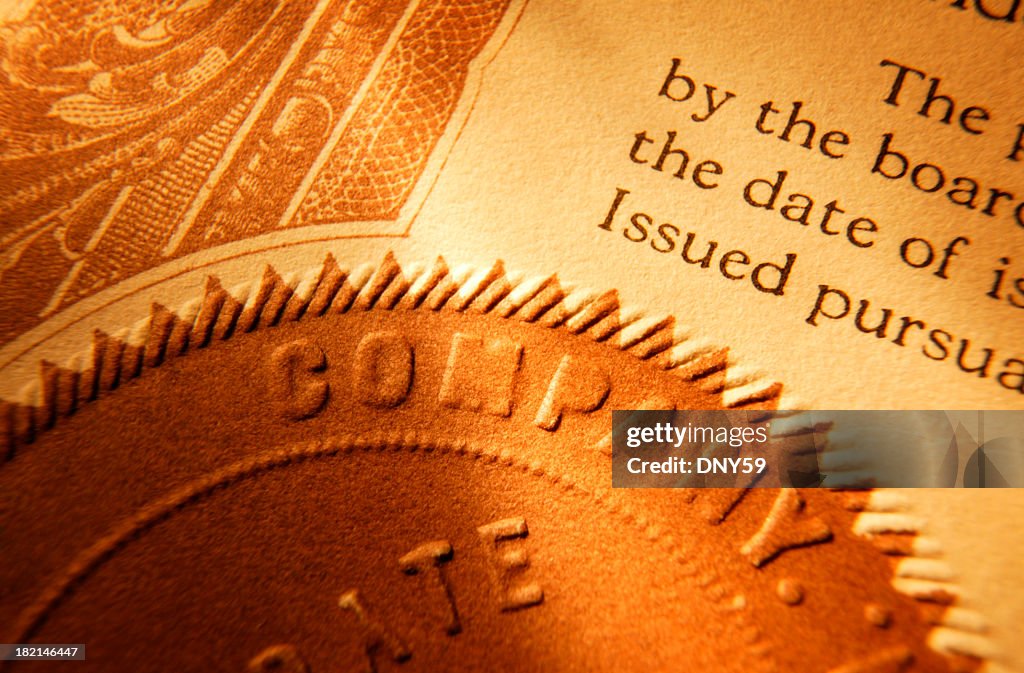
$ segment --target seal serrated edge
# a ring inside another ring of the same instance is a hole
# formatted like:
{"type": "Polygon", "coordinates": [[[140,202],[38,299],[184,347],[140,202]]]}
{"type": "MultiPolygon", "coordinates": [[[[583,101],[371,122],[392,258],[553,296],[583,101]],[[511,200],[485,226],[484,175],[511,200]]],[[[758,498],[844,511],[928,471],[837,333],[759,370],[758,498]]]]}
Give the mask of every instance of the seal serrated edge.
{"type": "Polygon", "coordinates": [[[615,292],[598,293],[564,284],[557,275],[530,279],[506,273],[501,260],[487,268],[457,267],[451,270],[442,256],[429,266],[402,266],[390,251],[379,264],[345,269],[329,254],[321,265],[282,277],[273,266],[266,265],[255,279],[224,289],[215,276],[208,276],[202,295],[172,309],[154,303],[150,316],[117,331],[95,330],[91,346],[71,356],[61,367],[48,361],[41,365],[39,375],[21,388],[16,400],[0,401],[0,457],[12,458],[17,446],[31,443],[36,433],[53,426],[62,417],[71,416],[82,403],[89,402],[168,359],[241,333],[319,315],[369,309],[400,310],[418,308],[495,313],[504,318],[551,327],[565,326],[575,334],[608,344],[644,360],[663,354],[663,368],[722,396],[724,406],[732,408],[754,407],[779,400],[782,388],[759,371],[731,368],[727,351],[687,337],[671,316],[651,316],[620,303],[615,292]],[[228,307],[229,296],[238,306],[228,307]]]}
{"type": "Polygon", "coordinates": [[[928,645],[934,650],[948,656],[966,656],[983,661],[982,670],[992,673],[1007,673],[1011,670],[991,636],[991,625],[958,582],[954,569],[945,561],[941,543],[927,534],[927,519],[915,511],[908,497],[900,490],[873,490],[858,508],[862,510],[854,523],[854,532],[870,540],[883,552],[900,558],[895,567],[892,583],[894,588],[922,603],[945,606],[929,634],[928,645]]]}

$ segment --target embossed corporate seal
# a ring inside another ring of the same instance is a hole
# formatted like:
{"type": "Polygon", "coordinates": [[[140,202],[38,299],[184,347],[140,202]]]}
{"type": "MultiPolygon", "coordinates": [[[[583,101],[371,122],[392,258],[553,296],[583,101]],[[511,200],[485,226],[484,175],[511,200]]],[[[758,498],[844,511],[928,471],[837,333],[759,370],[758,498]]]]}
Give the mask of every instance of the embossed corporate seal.
{"type": "Polygon", "coordinates": [[[198,301],[173,310],[161,306],[122,339],[99,333],[80,369],[43,363],[37,405],[4,404],[4,463],[0,465],[0,628],[4,642],[71,642],[88,644],[84,663],[31,663],[32,670],[121,671],[667,671],[672,670],[852,673],[976,670],[979,658],[957,655],[956,639],[936,630],[954,597],[923,570],[908,592],[892,586],[897,561],[928,561],[910,522],[873,506],[866,493],[787,489],[611,490],[610,424],[612,408],[771,408],[779,398],[780,385],[731,386],[724,351],[691,349],[676,337],[672,319],[648,320],[621,308],[616,295],[569,293],[555,277],[533,282],[509,278],[500,265],[472,274],[450,272],[443,261],[404,269],[389,255],[380,266],[349,272],[330,259],[309,275],[280,277],[272,268],[251,285],[225,289],[212,277],[198,301]]]}

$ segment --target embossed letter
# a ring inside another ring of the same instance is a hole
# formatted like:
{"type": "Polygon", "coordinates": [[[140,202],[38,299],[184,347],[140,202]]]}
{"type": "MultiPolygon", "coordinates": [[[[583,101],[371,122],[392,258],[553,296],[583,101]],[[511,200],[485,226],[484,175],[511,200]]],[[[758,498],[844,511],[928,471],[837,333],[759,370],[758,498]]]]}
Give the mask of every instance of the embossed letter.
{"type": "Polygon", "coordinates": [[[707,522],[713,525],[718,525],[725,521],[734,508],[749,492],[748,488],[691,488],[686,490],[684,497],[689,503],[696,499],[700,514],[707,522]]]}
{"type": "Polygon", "coordinates": [[[829,540],[832,534],[828,525],[816,516],[803,514],[804,501],[796,489],[784,489],[780,490],[767,517],[758,532],[743,545],[741,551],[756,567],[760,567],[784,551],[793,547],[804,546],[829,540]]]}
{"type": "Polygon", "coordinates": [[[509,611],[528,607],[539,604],[543,601],[543,589],[536,583],[513,584],[514,576],[521,574],[530,564],[525,550],[522,545],[506,550],[501,548],[523,538],[528,535],[527,525],[524,519],[516,517],[490,523],[478,528],[478,532],[492,554],[496,565],[498,586],[501,592],[502,610],[509,611]]]}
{"type": "Polygon", "coordinates": [[[273,383],[278,399],[282,401],[281,409],[284,416],[291,420],[299,420],[311,418],[321,412],[326,404],[329,394],[329,385],[320,375],[327,367],[326,357],[322,349],[306,340],[296,340],[276,348],[271,357],[271,363],[273,371],[273,383]]]}
{"type": "Polygon", "coordinates": [[[267,648],[251,660],[247,667],[248,673],[309,673],[308,665],[304,662],[292,645],[275,645],[267,648]]]}
{"type": "Polygon", "coordinates": [[[357,589],[353,589],[342,594],[339,600],[339,607],[345,610],[351,610],[356,616],[364,630],[365,634],[364,642],[365,652],[368,659],[368,673],[372,673],[377,670],[375,664],[375,657],[382,653],[388,654],[397,662],[403,662],[411,658],[411,652],[403,642],[393,633],[389,631],[379,622],[369,617],[357,589]]]}
{"type": "Polygon", "coordinates": [[[412,348],[403,336],[395,332],[372,332],[363,338],[356,349],[353,373],[354,393],[366,405],[382,408],[396,407],[406,399],[412,383],[414,362],[412,348]]]}
{"type": "Polygon", "coordinates": [[[404,572],[409,575],[417,575],[421,573],[429,573],[432,590],[441,594],[445,603],[445,610],[444,623],[446,634],[455,635],[461,631],[461,626],[452,592],[442,565],[452,560],[453,550],[450,542],[443,540],[426,543],[417,547],[399,559],[399,565],[404,572]]]}
{"type": "Polygon", "coordinates": [[[480,336],[458,333],[454,336],[439,395],[439,401],[444,406],[506,417],[512,412],[514,386],[522,355],[522,346],[508,339],[489,339],[486,344],[480,336]]]}
{"type": "Polygon", "coordinates": [[[605,372],[589,368],[567,354],[562,359],[543,400],[534,422],[538,427],[551,431],[557,430],[563,414],[568,411],[589,412],[598,409],[606,399],[610,391],[610,380],[605,372]]]}
{"type": "Polygon", "coordinates": [[[861,660],[853,662],[831,669],[828,673],[900,673],[909,670],[915,659],[913,652],[905,646],[897,646],[889,648],[868,656],[861,660]]]}

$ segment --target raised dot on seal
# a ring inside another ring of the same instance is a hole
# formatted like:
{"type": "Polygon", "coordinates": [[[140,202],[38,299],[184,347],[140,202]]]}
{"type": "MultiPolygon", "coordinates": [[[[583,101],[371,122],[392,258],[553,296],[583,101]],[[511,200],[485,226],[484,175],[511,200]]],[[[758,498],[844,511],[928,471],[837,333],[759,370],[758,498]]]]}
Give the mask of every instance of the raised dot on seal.
{"type": "Polygon", "coordinates": [[[869,623],[879,628],[887,628],[891,623],[892,615],[891,610],[875,603],[868,603],[864,609],[864,617],[869,623]]]}
{"type": "Polygon", "coordinates": [[[798,581],[787,578],[779,581],[776,588],[776,592],[779,599],[786,604],[794,606],[800,604],[804,598],[804,590],[802,586],[798,581]]]}

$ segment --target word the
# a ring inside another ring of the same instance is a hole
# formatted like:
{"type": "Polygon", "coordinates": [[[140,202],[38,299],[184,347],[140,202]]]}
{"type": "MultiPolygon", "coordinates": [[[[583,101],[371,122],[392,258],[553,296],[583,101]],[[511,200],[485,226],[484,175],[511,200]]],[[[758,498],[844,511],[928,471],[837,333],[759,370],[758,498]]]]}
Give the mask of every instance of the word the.
{"type": "MultiPolygon", "coordinates": [[[[957,109],[957,102],[950,96],[938,93],[941,81],[938,77],[932,77],[926,94],[918,111],[919,115],[931,119],[933,112],[939,113],[938,121],[947,125],[951,124],[957,109]],[[932,109],[936,104],[940,104],[938,109],[932,109]]],[[[893,106],[900,106],[899,96],[907,82],[907,75],[911,74],[922,80],[927,78],[926,72],[885,59],[880,62],[882,68],[893,67],[897,69],[888,95],[883,101],[893,106]]],[[[975,105],[971,105],[962,109],[957,117],[959,128],[968,134],[979,135],[983,133],[982,124],[990,119],[991,115],[985,108],[975,105]]]]}
{"type": "MultiPolygon", "coordinates": [[[[792,103],[791,110],[788,120],[781,131],[766,127],[769,115],[779,114],[780,110],[774,108],[774,101],[769,101],[761,105],[761,112],[755,124],[757,131],[765,135],[770,135],[778,133],[778,138],[787,142],[791,142],[791,133],[796,127],[801,127],[805,138],[798,144],[807,149],[811,149],[816,133],[816,124],[810,120],[798,117],[804,102],[797,101],[792,103]]],[[[839,130],[830,130],[823,134],[818,145],[818,149],[824,156],[834,159],[843,158],[844,154],[838,151],[839,148],[850,144],[850,138],[848,134],[839,130]]]]}

